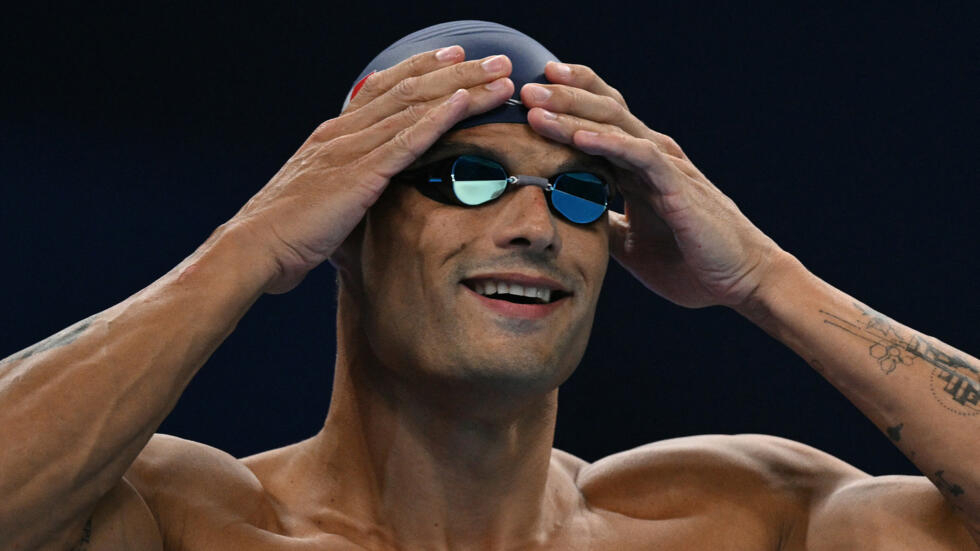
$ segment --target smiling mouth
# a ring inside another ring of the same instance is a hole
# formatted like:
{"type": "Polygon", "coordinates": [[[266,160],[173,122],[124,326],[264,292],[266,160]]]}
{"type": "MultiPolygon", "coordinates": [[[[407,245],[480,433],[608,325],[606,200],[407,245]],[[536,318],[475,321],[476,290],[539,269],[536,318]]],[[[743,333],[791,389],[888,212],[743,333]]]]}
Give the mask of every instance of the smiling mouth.
{"type": "Polygon", "coordinates": [[[491,279],[480,279],[478,280],[465,280],[461,283],[475,292],[492,300],[498,300],[518,304],[551,304],[572,295],[565,291],[537,285],[529,285],[491,279]]]}

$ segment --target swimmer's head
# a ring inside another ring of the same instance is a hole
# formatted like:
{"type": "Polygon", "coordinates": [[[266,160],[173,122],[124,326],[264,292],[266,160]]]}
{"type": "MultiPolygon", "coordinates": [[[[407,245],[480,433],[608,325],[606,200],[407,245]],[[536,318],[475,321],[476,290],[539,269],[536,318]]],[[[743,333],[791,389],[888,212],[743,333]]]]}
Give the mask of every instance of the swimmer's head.
{"type": "Polygon", "coordinates": [[[509,58],[513,68],[510,78],[515,84],[514,96],[504,104],[488,112],[476,115],[461,122],[454,129],[459,129],[493,123],[527,123],[527,110],[521,102],[519,94],[522,86],[529,83],[549,84],[543,73],[547,61],[558,61],[557,57],[534,39],[510,27],[487,21],[465,20],[438,24],[410,34],[392,44],[375,57],[364,69],[354,82],[344,103],[344,109],[358,91],[363,81],[371,74],[391,67],[417,54],[454,45],[462,46],[468,59],[477,59],[493,55],[503,54],[509,58]]]}
{"type": "MultiPolygon", "coordinates": [[[[553,212],[543,189],[533,186],[517,186],[494,201],[470,208],[441,203],[419,192],[415,185],[389,185],[342,247],[338,268],[340,284],[338,322],[347,350],[358,350],[406,385],[425,390],[430,398],[452,408],[458,401],[481,404],[459,414],[489,416],[527,405],[525,399],[554,392],[572,373],[585,352],[608,259],[609,227],[604,218],[589,224],[576,224],[553,212]],[[526,295],[528,289],[549,290],[548,299],[526,295]],[[486,296],[492,282],[495,294],[506,285],[507,291],[492,299],[486,296]]],[[[427,164],[467,152],[483,152],[514,173],[547,178],[573,169],[601,173],[597,160],[572,146],[546,138],[527,124],[527,112],[515,94],[511,103],[467,119],[435,143],[419,161],[427,164]]],[[[383,70],[417,54],[457,44],[463,47],[469,60],[502,54],[511,58],[515,90],[530,82],[547,83],[543,73],[546,63],[557,58],[536,41],[508,27],[477,20],[442,24],[410,34],[382,52],[362,71],[351,91],[371,72],[383,70]]]]}

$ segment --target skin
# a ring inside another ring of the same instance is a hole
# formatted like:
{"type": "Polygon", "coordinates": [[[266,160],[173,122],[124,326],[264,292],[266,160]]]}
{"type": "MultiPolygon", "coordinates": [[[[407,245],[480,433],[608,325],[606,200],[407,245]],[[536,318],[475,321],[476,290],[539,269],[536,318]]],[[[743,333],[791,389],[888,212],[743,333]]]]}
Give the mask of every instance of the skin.
{"type": "Polygon", "coordinates": [[[535,97],[533,86],[521,90],[530,125],[488,125],[446,134],[456,121],[501,103],[513,90],[506,58],[488,71],[455,49],[440,58],[430,53],[370,78],[343,116],[323,124],[263,190],[187,260],[142,293],[0,364],[0,440],[25,443],[31,453],[0,453],[3,547],[14,549],[785,549],[976,549],[980,487],[975,471],[975,420],[965,408],[937,420],[942,412],[962,405],[925,391],[935,373],[971,373],[977,360],[881,316],[820,281],[754,227],[722,193],[698,171],[675,142],[632,117],[621,96],[586,67],[547,65],[550,97],[535,97]],[[591,463],[552,448],[558,390],[582,358],[609,254],[654,292],[685,306],[727,305],[797,351],[844,393],[930,477],[872,477],[834,458],[796,442],[761,435],[701,436],[654,443],[591,463]],[[153,433],[195,372],[261,292],[286,292],[327,258],[339,269],[338,353],[331,407],[321,432],[303,442],[240,460],[205,445],[153,433]],[[435,203],[408,186],[387,186],[390,177],[409,166],[438,158],[454,143],[490,149],[511,172],[549,177],[567,163],[595,163],[594,154],[604,157],[628,208],[587,226],[570,224],[551,213],[540,188],[521,187],[480,208],[466,209],[435,203]],[[486,307],[460,281],[487,272],[551,277],[572,294],[540,320],[517,319],[486,307]],[[906,355],[886,365],[866,342],[883,334],[903,342],[906,355]],[[897,362],[898,378],[882,372],[897,362]]]}

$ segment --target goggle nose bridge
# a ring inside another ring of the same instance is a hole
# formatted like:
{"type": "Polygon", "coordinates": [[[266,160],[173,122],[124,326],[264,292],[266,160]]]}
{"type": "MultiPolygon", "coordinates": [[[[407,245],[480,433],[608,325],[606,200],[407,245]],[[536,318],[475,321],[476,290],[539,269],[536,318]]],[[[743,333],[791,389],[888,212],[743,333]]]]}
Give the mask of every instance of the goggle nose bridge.
{"type": "Polygon", "coordinates": [[[537,177],[538,176],[522,175],[519,174],[510,176],[506,180],[508,185],[528,185],[535,186],[547,191],[553,189],[547,178],[537,177]]]}

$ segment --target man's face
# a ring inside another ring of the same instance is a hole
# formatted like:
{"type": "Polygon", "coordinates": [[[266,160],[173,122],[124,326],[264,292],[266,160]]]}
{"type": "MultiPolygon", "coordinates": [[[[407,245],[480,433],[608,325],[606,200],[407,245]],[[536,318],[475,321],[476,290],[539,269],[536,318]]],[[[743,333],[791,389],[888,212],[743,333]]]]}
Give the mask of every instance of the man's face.
{"type": "MultiPolygon", "coordinates": [[[[550,211],[544,190],[531,186],[511,187],[498,200],[474,208],[442,204],[425,196],[412,186],[393,183],[366,216],[360,266],[364,292],[363,324],[371,347],[383,364],[403,376],[482,385],[509,392],[542,392],[555,388],[571,374],[585,350],[608,257],[606,214],[592,224],[576,225],[550,211]],[[550,304],[522,304],[530,299],[485,296],[489,282],[551,289],[550,304]]],[[[545,139],[523,124],[490,124],[457,131],[444,137],[415,166],[466,153],[478,154],[499,161],[510,173],[549,177],[560,172],[580,170],[597,173],[608,181],[610,175],[602,162],[570,147],[545,139]]]]}

